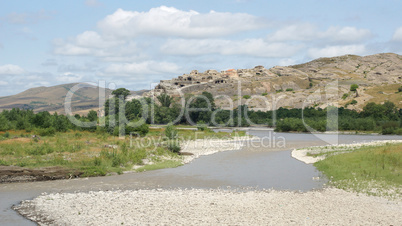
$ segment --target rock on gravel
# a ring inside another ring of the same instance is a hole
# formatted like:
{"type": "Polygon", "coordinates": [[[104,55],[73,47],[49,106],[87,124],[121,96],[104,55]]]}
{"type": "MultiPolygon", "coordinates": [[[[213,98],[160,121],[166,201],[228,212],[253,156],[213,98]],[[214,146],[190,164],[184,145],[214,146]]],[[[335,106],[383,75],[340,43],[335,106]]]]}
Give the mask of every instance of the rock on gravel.
{"type": "Polygon", "coordinates": [[[146,225],[266,225],[399,225],[402,221],[402,200],[390,201],[383,198],[360,195],[333,188],[328,188],[321,191],[313,191],[302,193],[283,191],[244,191],[222,190],[165,190],[103,191],[84,193],[72,193],[44,194],[30,201],[24,201],[15,209],[28,218],[45,225],[146,225]]]}

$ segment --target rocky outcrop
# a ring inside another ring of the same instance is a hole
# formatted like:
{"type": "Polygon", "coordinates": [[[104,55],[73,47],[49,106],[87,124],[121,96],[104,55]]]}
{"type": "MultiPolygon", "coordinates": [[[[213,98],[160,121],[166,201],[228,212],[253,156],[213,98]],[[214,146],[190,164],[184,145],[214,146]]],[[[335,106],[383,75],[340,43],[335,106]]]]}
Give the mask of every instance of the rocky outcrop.
{"type": "MultiPolygon", "coordinates": [[[[396,93],[398,85],[402,85],[402,56],[391,53],[364,56],[348,55],[330,58],[320,58],[307,63],[285,67],[279,66],[267,69],[262,66],[257,66],[251,69],[231,69],[224,71],[208,70],[201,73],[196,70],[173,79],[161,81],[152,93],[157,95],[161,93],[166,93],[173,96],[183,96],[183,94],[199,94],[205,91],[212,93],[215,97],[224,96],[231,98],[233,105],[228,104],[228,98],[216,98],[216,105],[225,108],[229,106],[236,107],[241,104],[247,104],[251,108],[262,110],[272,110],[280,107],[297,108],[310,106],[317,107],[325,107],[330,105],[341,106],[346,106],[351,109],[359,110],[369,101],[382,102],[388,99],[393,100],[397,106],[402,107],[402,95],[396,93]],[[350,90],[350,84],[359,84],[358,95],[350,90]],[[355,99],[359,102],[354,105],[347,104],[355,99]],[[336,91],[330,91],[335,87],[336,91]],[[384,96],[384,92],[389,94],[384,96]]],[[[144,93],[144,96],[150,96],[151,93],[144,93]]]]}

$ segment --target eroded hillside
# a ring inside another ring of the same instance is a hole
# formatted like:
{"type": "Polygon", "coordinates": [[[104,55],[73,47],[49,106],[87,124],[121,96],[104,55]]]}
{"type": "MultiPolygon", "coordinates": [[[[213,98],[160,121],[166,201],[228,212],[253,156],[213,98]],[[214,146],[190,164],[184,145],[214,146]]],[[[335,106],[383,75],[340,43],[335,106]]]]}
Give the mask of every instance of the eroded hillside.
{"type": "Polygon", "coordinates": [[[151,92],[143,94],[146,96],[157,95],[164,92],[177,97],[189,94],[200,94],[204,91],[210,92],[215,96],[217,106],[224,108],[234,108],[241,104],[246,104],[251,108],[257,110],[272,110],[280,107],[295,108],[310,106],[323,108],[329,105],[339,106],[345,106],[350,109],[360,110],[369,102],[381,103],[387,100],[394,102],[398,107],[402,108],[402,93],[397,90],[402,84],[402,56],[391,53],[384,53],[362,57],[354,55],[348,55],[330,58],[322,58],[303,64],[284,67],[278,66],[268,69],[260,66],[250,69],[232,69],[225,71],[208,70],[202,73],[195,70],[189,74],[185,74],[171,80],[164,80],[151,92]],[[350,91],[351,84],[356,84],[360,87],[355,91],[350,91]]]}

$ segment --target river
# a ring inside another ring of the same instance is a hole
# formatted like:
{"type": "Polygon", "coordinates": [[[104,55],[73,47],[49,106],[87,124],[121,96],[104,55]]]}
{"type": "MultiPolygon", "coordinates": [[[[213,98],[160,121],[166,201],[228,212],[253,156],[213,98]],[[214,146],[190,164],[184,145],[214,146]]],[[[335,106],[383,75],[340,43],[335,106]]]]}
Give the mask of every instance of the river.
{"type": "Polygon", "coordinates": [[[292,158],[290,154],[292,149],[313,146],[339,143],[344,144],[358,142],[367,142],[375,140],[402,140],[402,136],[356,135],[316,134],[290,133],[275,133],[271,130],[250,129],[248,134],[263,138],[259,141],[248,142],[246,146],[240,150],[222,152],[207,156],[203,156],[186,165],[180,167],[139,173],[132,173],[103,177],[39,182],[0,184],[0,225],[35,225],[34,223],[25,219],[12,210],[11,206],[17,204],[22,200],[31,199],[43,193],[60,192],[89,191],[123,189],[178,188],[237,188],[272,189],[303,191],[314,189],[321,189],[327,180],[314,166],[305,164],[292,158]]]}

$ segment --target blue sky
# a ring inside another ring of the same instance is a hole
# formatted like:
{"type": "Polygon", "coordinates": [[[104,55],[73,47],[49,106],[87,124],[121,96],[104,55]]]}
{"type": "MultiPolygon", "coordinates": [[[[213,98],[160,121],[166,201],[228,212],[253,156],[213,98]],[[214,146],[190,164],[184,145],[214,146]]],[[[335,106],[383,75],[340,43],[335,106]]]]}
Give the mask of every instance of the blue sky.
{"type": "Polygon", "coordinates": [[[384,52],[402,53],[402,1],[393,0],[381,1],[310,0],[306,1],[221,0],[209,1],[178,0],[160,1],[110,1],[98,0],[52,1],[48,0],[26,1],[18,0],[12,1],[0,0],[0,96],[12,95],[33,87],[54,85],[76,82],[97,82],[101,80],[132,90],[149,89],[151,83],[172,78],[195,69],[201,71],[209,69],[224,70],[231,68],[240,69],[262,65],[267,68],[277,65],[288,65],[302,63],[320,57],[328,57],[347,54],[367,55],[384,52]]]}

